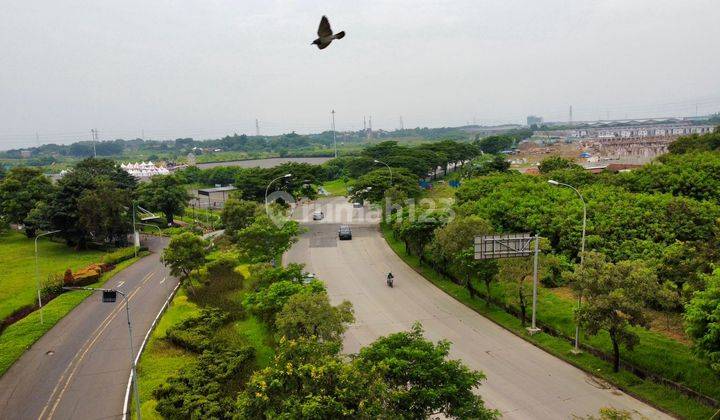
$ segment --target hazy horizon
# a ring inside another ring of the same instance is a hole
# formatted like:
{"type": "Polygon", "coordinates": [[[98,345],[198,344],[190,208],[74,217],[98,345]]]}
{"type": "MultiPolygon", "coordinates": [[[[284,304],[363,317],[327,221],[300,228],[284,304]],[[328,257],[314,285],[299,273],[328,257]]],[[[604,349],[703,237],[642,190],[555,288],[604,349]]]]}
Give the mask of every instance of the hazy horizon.
{"type": "Polygon", "coordinates": [[[296,3],[216,0],[211,2],[130,1],[82,2],[75,0],[61,2],[8,0],[0,17],[0,49],[3,55],[0,78],[0,150],[35,145],[37,132],[41,143],[68,143],[90,139],[90,128],[98,128],[101,140],[141,138],[168,139],[180,137],[215,138],[235,132],[254,134],[256,117],[262,134],[319,132],[330,128],[330,110],[335,108],[337,130],[362,129],[363,116],[372,116],[373,129],[397,129],[401,115],[405,127],[436,127],[468,124],[523,123],[527,115],[541,115],[547,120],[567,121],[569,104],[575,120],[701,115],[720,111],[720,55],[720,28],[716,23],[720,2],[709,0],[682,2],[662,0],[545,1],[437,2],[296,3]],[[347,31],[347,36],[321,51],[310,45],[321,15],[327,14],[334,29],[347,31]]]}

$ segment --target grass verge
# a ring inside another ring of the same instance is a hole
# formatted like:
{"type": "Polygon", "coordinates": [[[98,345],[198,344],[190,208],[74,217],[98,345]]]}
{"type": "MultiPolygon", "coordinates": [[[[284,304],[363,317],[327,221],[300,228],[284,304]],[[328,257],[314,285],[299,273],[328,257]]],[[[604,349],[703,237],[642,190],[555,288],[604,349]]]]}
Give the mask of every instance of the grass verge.
{"type": "MultiPolygon", "coordinates": [[[[138,370],[138,381],[141,405],[141,413],[144,419],[162,419],[155,409],[157,402],[153,396],[153,390],[163,383],[171,376],[177,374],[179,370],[193,363],[197,360],[198,355],[173,344],[165,339],[167,330],[171,327],[199,314],[201,310],[200,306],[190,300],[185,289],[181,287],[166,311],[162,316],[156,328],[152,333],[139,361],[138,370]]],[[[267,326],[253,316],[248,314],[246,318],[236,321],[218,331],[231,341],[252,346],[256,351],[256,359],[259,367],[265,367],[271,362],[274,355],[273,342],[273,337],[267,326]]],[[[231,294],[233,300],[243,300],[245,290],[238,290],[231,294]]],[[[242,265],[237,269],[247,278],[249,274],[247,265],[242,265]]],[[[131,411],[134,417],[134,407],[131,411]]]]}
{"type": "Polygon", "coordinates": [[[626,371],[616,373],[612,371],[612,365],[587,353],[583,353],[577,356],[570,353],[571,346],[566,340],[543,333],[528,335],[520,320],[496,306],[486,306],[483,300],[471,298],[466,288],[456,284],[440,275],[429,267],[420,265],[417,257],[406,254],[403,243],[393,238],[391,230],[386,225],[382,229],[386,242],[401,259],[436,286],[470,308],[529,342],[579,368],[616,386],[626,392],[672,414],[689,419],[709,419],[716,410],[682,394],[675,390],[638,377],[626,371]]]}
{"type": "MultiPolygon", "coordinates": [[[[24,318],[6,328],[0,336],[0,376],[4,374],[18,358],[58,322],[93,292],[87,291],[76,291],[68,293],[64,293],[46,304],[43,308],[43,315],[44,323],[40,324],[40,311],[35,311],[24,318]]],[[[112,270],[102,275],[99,281],[88,287],[100,287],[117,273],[135,262],[148,253],[143,253],[134,258],[121,262],[112,270]]]]}

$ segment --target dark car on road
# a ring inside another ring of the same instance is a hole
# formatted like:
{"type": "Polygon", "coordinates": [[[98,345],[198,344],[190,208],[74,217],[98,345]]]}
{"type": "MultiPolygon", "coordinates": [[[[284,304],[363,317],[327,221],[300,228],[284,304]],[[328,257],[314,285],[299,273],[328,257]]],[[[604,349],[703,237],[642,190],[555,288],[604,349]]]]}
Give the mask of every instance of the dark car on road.
{"type": "Polygon", "coordinates": [[[352,233],[350,227],[347,225],[341,225],[338,231],[338,235],[340,240],[351,240],[352,238],[352,233]]]}

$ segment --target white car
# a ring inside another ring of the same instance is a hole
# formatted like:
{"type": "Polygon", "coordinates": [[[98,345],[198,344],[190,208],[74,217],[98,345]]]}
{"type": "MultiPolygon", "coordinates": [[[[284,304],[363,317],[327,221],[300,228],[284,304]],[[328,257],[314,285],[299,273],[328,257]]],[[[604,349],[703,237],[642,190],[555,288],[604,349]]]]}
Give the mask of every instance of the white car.
{"type": "Polygon", "coordinates": [[[324,218],[324,214],[322,211],[318,210],[317,210],[313,212],[313,220],[321,220],[324,218]]]}
{"type": "Polygon", "coordinates": [[[361,202],[354,202],[353,204],[353,208],[362,208],[363,206],[361,202]]]}

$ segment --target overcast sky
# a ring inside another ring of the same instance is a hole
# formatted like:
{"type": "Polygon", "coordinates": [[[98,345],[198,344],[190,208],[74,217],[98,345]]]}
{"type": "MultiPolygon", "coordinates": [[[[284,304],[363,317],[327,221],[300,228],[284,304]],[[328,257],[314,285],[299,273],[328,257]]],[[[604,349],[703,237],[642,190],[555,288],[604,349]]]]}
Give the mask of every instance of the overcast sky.
{"type": "Polygon", "coordinates": [[[547,120],[566,120],[572,103],[575,120],[675,115],[703,114],[720,111],[720,0],[565,0],[372,1],[126,0],[3,0],[0,16],[0,149],[35,144],[36,131],[42,143],[90,139],[90,128],[98,128],[101,139],[139,137],[143,129],[147,138],[210,138],[233,132],[253,134],[255,117],[260,120],[261,133],[316,132],[329,128],[329,111],[335,108],[337,130],[362,128],[363,115],[372,115],[374,128],[397,129],[401,114],[406,127],[510,122],[522,123],[527,114],[543,115],[547,120]],[[321,51],[311,44],[321,15],[327,14],[335,31],[346,30],[347,36],[321,51]]]}

